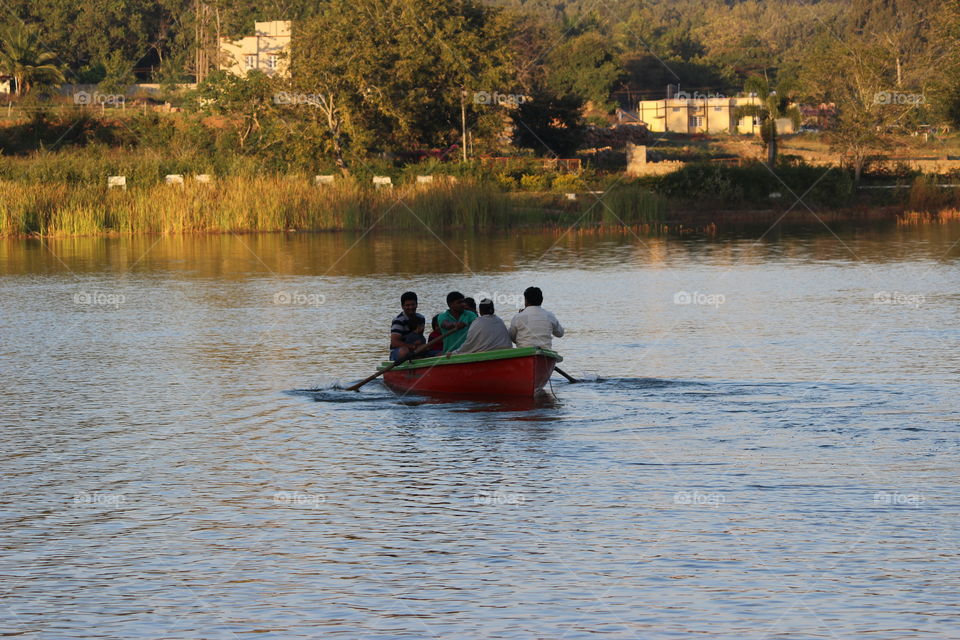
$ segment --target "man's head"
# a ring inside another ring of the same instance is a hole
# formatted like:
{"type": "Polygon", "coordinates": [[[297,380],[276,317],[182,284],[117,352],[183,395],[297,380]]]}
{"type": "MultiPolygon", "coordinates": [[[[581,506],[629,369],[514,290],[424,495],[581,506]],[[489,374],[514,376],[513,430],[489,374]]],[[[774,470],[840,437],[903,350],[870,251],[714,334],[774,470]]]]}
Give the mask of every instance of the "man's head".
{"type": "Polygon", "coordinates": [[[464,296],[459,291],[452,291],[447,296],[446,300],[450,311],[459,314],[464,310],[465,306],[464,296]]]}
{"type": "Polygon", "coordinates": [[[413,292],[408,291],[402,294],[401,299],[401,306],[404,314],[409,317],[413,317],[416,313],[418,306],[418,300],[417,295],[413,292]]]}
{"type": "Polygon", "coordinates": [[[541,289],[537,287],[528,287],[523,293],[526,306],[538,306],[542,304],[543,300],[543,295],[541,289]]]}
{"type": "Polygon", "coordinates": [[[479,312],[481,316],[490,315],[494,315],[494,304],[492,300],[485,298],[479,304],[479,312]]]}
{"type": "Polygon", "coordinates": [[[475,300],[471,297],[465,297],[464,300],[465,308],[475,313],[477,312],[477,305],[475,300]]]}

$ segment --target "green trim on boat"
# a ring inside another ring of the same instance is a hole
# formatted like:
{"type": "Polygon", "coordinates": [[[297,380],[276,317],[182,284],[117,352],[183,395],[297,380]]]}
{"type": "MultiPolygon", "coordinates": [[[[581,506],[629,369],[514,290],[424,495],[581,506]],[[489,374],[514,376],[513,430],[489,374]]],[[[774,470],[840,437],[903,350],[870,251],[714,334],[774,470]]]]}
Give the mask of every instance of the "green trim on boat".
{"type": "MultiPolygon", "coordinates": [[[[393,368],[392,371],[400,371],[418,368],[439,366],[451,364],[462,364],[494,360],[541,355],[554,359],[558,362],[562,362],[564,358],[554,351],[533,347],[526,347],[465,354],[418,359],[406,362],[393,368]]],[[[388,361],[381,364],[380,371],[393,363],[388,361]]]]}

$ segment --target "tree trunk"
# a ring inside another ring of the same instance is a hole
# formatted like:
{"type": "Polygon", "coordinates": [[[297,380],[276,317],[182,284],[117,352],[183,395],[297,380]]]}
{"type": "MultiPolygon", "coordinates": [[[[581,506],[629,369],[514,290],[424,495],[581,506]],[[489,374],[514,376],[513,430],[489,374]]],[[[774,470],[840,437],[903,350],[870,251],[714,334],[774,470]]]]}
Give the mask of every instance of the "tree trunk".
{"type": "Polygon", "coordinates": [[[332,141],[334,149],[335,163],[340,172],[345,176],[349,175],[349,168],[344,158],[343,149],[341,142],[340,129],[340,124],[338,121],[335,126],[331,127],[332,141]]]}
{"type": "Polygon", "coordinates": [[[772,117],[769,121],[767,135],[768,133],[767,156],[767,164],[770,169],[774,169],[777,155],[777,133],[776,122],[772,117]]]}

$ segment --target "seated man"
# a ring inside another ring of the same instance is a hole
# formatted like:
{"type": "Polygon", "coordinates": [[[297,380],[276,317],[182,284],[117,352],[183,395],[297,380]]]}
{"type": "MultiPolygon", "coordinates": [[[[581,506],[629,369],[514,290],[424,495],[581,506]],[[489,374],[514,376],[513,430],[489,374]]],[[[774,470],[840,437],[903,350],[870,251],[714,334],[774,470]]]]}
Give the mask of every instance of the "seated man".
{"type": "Polygon", "coordinates": [[[512,348],[512,341],[504,321],[494,314],[494,303],[489,299],[483,299],[479,305],[480,317],[469,326],[465,340],[460,348],[453,353],[457,354],[472,353],[512,348]]]}
{"type": "Polygon", "coordinates": [[[524,292],[525,308],[512,319],[509,333],[512,340],[520,347],[538,347],[552,350],[552,337],[560,337],[564,336],[564,330],[553,313],[542,308],[543,295],[541,290],[537,287],[529,287],[524,292]]]}
{"type": "MultiPolygon", "coordinates": [[[[395,362],[406,357],[417,348],[407,341],[411,334],[415,334],[413,340],[417,337],[416,326],[423,327],[425,323],[425,318],[417,312],[418,304],[417,294],[408,291],[402,294],[401,299],[402,312],[393,320],[390,335],[390,359],[395,362]]],[[[422,329],[418,337],[422,340],[422,329]]]]}
{"type": "Polygon", "coordinates": [[[443,339],[443,351],[447,353],[458,349],[466,338],[467,328],[478,317],[472,312],[465,310],[464,296],[459,291],[453,291],[447,295],[448,310],[441,313],[438,319],[441,330],[445,333],[454,332],[443,339]]]}

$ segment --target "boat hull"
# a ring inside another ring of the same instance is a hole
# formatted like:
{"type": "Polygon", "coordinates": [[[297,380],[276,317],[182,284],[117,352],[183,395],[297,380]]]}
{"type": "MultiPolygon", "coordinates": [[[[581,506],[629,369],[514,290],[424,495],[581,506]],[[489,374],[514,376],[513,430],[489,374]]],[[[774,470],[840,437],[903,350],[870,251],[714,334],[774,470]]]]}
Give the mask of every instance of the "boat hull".
{"type": "Polygon", "coordinates": [[[543,388],[552,374],[556,363],[562,360],[559,354],[545,349],[523,348],[416,360],[394,368],[384,374],[384,383],[396,392],[482,396],[532,397],[543,388]]]}

